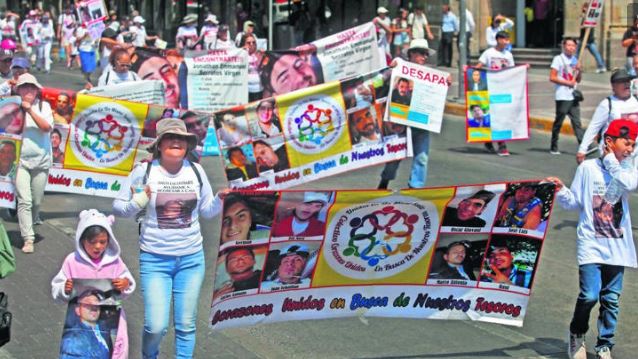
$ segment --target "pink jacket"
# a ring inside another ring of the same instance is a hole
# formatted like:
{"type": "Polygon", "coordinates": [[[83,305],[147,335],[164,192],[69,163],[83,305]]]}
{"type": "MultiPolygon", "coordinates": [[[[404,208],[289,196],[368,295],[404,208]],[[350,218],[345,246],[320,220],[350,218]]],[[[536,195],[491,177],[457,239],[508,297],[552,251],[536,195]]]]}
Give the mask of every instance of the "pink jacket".
{"type": "MultiPolygon", "coordinates": [[[[65,258],[61,269],[51,282],[53,299],[59,303],[66,303],[72,298],[64,292],[65,283],[68,278],[75,279],[104,279],[127,278],[130,282],[129,288],[121,293],[122,298],[128,297],[135,289],[136,283],[124,262],[120,258],[120,247],[111,230],[110,223],[104,223],[104,215],[94,210],[89,210],[95,212],[87,214],[93,217],[87,220],[83,220],[83,214],[80,215],[80,221],[76,235],[76,250],[65,258]],[[109,234],[109,244],[100,262],[95,264],[80,245],[80,236],[88,226],[98,224],[107,230],[109,234]]],[[[123,308],[120,313],[120,318],[112,358],[128,358],[128,339],[126,319],[123,308]]]]}

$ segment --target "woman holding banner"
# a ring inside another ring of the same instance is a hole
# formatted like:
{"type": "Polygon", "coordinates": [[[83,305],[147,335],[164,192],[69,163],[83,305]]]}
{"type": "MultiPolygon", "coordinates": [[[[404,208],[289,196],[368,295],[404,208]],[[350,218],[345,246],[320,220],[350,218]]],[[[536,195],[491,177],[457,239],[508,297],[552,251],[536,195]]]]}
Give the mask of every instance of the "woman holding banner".
{"type": "Polygon", "coordinates": [[[197,146],[197,137],[187,131],[183,120],[167,117],[157,123],[157,138],[148,149],[153,155],[153,162],[135,167],[129,176],[130,183],[137,184],[129,188],[123,188],[113,203],[114,213],[130,218],[145,210],[140,229],[140,273],[145,312],[142,351],[143,358],[158,358],[161,341],[168,330],[171,300],[173,304],[175,330],[175,357],[192,358],[195,345],[197,310],[199,294],[205,274],[205,264],[199,220],[200,214],[209,219],[221,211],[221,200],[214,196],[209,182],[202,167],[186,159],[186,155],[197,146]],[[166,207],[169,202],[172,206],[170,212],[177,215],[167,215],[166,207]]]}
{"type": "Polygon", "coordinates": [[[33,253],[35,236],[33,225],[41,223],[39,216],[39,210],[52,161],[52,148],[49,134],[53,128],[53,114],[48,101],[42,101],[41,94],[42,87],[33,75],[26,73],[18,78],[14,91],[22,100],[22,108],[25,113],[25,123],[19,163],[16,179],[17,211],[19,225],[24,244],[22,249],[23,253],[33,253]]]}

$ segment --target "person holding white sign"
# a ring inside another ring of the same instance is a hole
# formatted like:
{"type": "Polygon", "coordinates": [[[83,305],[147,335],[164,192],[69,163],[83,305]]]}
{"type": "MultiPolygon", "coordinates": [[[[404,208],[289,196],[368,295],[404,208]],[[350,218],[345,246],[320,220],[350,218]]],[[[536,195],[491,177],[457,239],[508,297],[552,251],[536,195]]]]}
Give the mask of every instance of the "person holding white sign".
{"type": "MultiPolygon", "coordinates": [[[[486,68],[492,70],[500,70],[504,68],[516,66],[511,52],[506,49],[510,43],[510,37],[508,33],[504,31],[499,31],[496,35],[497,45],[488,49],[483,52],[480,57],[476,68],[486,68]]],[[[498,151],[495,151],[493,143],[488,142],[484,143],[487,150],[492,153],[496,153],[500,156],[509,156],[510,154],[504,141],[498,141],[498,151]]]]}
{"type": "MultiPolygon", "coordinates": [[[[429,131],[417,128],[412,128],[411,131],[414,156],[409,180],[408,184],[410,188],[421,188],[425,186],[427,175],[427,168],[429,156],[429,131]]],[[[421,65],[425,65],[429,56],[434,54],[436,51],[428,47],[428,41],[424,39],[416,39],[411,41],[410,47],[407,52],[409,62],[415,63],[421,65]]],[[[390,181],[396,178],[396,174],[401,160],[394,161],[386,163],[383,171],[381,174],[381,180],[377,189],[387,189],[390,181]]],[[[390,66],[396,66],[396,60],[394,60],[390,66]]],[[[447,77],[448,84],[451,83],[451,78],[447,77]]]]}

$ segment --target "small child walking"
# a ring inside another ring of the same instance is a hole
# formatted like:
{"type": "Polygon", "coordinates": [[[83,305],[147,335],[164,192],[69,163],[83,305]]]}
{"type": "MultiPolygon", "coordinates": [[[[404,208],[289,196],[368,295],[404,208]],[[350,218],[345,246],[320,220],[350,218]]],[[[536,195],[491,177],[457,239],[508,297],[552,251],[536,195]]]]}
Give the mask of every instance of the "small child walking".
{"type": "Polygon", "coordinates": [[[587,359],[585,336],[587,331],[591,311],[597,302],[601,302],[598,320],[598,335],[595,350],[598,359],[612,359],[611,355],[619,312],[619,299],[622,292],[624,268],[629,267],[638,267],[632,235],[632,229],[628,199],[628,192],[635,190],[638,185],[638,172],[633,162],[633,154],[638,134],[638,125],[628,120],[613,120],[604,135],[604,152],[601,158],[584,161],[577,169],[571,187],[567,188],[560,179],[550,176],[546,180],[555,183],[558,190],[557,198],[563,209],[580,211],[577,229],[577,253],[579,268],[579,283],[580,289],[570,326],[568,342],[568,357],[574,359],[587,359]]]}
{"type": "MultiPolygon", "coordinates": [[[[65,258],[61,269],[51,282],[53,298],[58,302],[68,302],[73,288],[73,278],[90,279],[112,279],[113,288],[121,293],[122,297],[127,297],[135,290],[135,282],[127,267],[120,257],[120,248],[111,228],[114,220],[113,216],[107,216],[94,209],[82,211],[79,216],[79,221],[76,233],[76,250],[65,258]]],[[[128,338],[126,320],[123,309],[121,310],[115,343],[113,349],[112,358],[128,358],[128,338]]],[[[80,352],[85,348],[75,346],[71,347],[62,345],[60,357],[72,356],[85,357],[87,353],[80,352]],[[70,350],[79,351],[71,353],[61,352],[70,350]]]]}

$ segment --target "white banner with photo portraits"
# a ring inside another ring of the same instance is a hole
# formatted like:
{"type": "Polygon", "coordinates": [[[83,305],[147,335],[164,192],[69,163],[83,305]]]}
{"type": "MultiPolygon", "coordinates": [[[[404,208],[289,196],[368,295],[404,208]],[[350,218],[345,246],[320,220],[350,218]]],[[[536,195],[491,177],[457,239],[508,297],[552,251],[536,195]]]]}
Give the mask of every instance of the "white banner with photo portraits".
{"type": "Polygon", "coordinates": [[[389,104],[386,109],[385,120],[400,124],[440,133],[447,94],[449,86],[447,80],[450,75],[448,73],[398,59],[397,64],[392,71],[391,86],[389,97],[389,104]]]}
{"type": "Polygon", "coordinates": [[[399,317],[428,319],[471,320],[522,326],[539,264],[541,249],[548,227],[555,189],[554,184],[537,181],[523,181],[395,191],[233,191],[224,198],[219,253],[217,258],[209,326],[214,330],[282,321],[361,316],[399,317]]]}
{"type": "Polygon", "coordinates": [[[507,141],[529,139],[529,109],[527,79],[527,66],[523,65],[495,71],[471,68],[467,69],[465,74],[466,94],[466,138],[468,143],[473,142],[507,141]]]}

